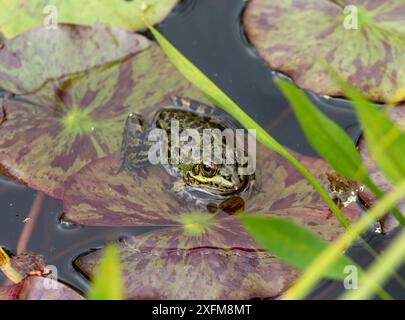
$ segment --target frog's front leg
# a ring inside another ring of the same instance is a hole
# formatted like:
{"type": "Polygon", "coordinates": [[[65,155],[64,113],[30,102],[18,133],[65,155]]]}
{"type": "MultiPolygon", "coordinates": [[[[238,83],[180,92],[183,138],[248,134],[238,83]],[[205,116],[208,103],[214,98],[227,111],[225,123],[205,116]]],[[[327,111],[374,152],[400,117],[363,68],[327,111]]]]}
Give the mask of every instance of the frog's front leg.
{"type": "Polygon", "coordinates": [[[147,137],[149,130],[145,128],[141,115],[133,113],[128,116],[125,124],[119,164],[117,174],[123,171],[125,171],[136,178],[138,171],[149,165],[148,154],[150,147],[147,137]]]}

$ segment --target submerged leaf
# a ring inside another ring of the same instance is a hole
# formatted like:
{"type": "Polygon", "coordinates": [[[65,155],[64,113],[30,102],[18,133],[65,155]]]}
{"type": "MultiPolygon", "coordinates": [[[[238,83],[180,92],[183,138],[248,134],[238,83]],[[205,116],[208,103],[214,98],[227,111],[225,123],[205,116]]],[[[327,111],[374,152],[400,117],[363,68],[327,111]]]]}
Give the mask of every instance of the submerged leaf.
{"type": "Polygon", "coordinates": [[[130,1],[92,0],[83,1],[79,0],[2,0],[0,4],[0,31],[4,33],[6,37],[10,38],[22,33],[32,28],[46,24],[50,30],[55,27],[59,23],[67,23],[83,25],[93,25],[97,23],[101,23],[128,30],[135,31],[144,30],[146,27],[140,15],[145,16],[150,23],[154,24],[163,20],[171,11],[179,0],[134,0],[130,1]]]}
{"type": "Polygon", "coordinates": [[[36,28],[4,43],[0,50],[0,88],[15,94],[22,94],[31,93],[37,90],[47,81],[60,78],[62,76],[70,75],[103,65],[125,59],[149,47],[150,41],[140,35],[101,25],[97,25],[90,27],[84,27],[68,25],[59,25],[57,29],[51,31],[45,27],[36,28]]]}
{"type": "Polygon", "coordinates": [[[370,0],[342,1],[338,2],[325,0],[296,0],[286,1],[250,0],[244,15],[244,24],[248,37],[262,58],[267,61],[274,70],[282,72],[291,77],[300,87],[323,95],[342,96],[344,93],[329,72],[328,65],[332,66],[342,78],[360,91],[371,100],[383,102],[390,101],[399,88],[405,87],[405,68],[403,63],[405,46],[405,3],[401,0],[368,1],[370,0]]]}
{"type": "Polygon", "coordinates": [[[145,108],[155,108],[164,105],[170,95],[190,96],[197,99],[201,97],[200,93],[177,72],[157,45],[151,44],[148,48],[119,64],[91,70],[73,78],[67,77],[46,83],[36,94],[25,95],[23,99],[4,101],[3,106],[8,119],[0,125],[0,165],[17,179],[24,182],[30,187],[40,190],[54,197],[63,198],[63,181],[93,160],[114,153],[120,149],[124,125],[127,115],[145,108]]]}

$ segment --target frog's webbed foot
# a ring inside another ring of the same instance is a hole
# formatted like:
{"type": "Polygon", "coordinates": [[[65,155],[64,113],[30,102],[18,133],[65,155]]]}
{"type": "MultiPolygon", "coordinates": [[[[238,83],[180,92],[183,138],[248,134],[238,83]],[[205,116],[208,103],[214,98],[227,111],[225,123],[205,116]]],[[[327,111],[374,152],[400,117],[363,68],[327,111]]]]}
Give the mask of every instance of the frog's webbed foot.
{"type": "Polygon", "coordinates": [[[141,115],[135,113],[131,113],[126,120],[124,131],[120,157],[120,160],[116,174],[126,171],[127,172],[136,179],[138,172],[149,165],[148,154],[150,147],[147,138],[148,130],[145,129],[141,115]]]}

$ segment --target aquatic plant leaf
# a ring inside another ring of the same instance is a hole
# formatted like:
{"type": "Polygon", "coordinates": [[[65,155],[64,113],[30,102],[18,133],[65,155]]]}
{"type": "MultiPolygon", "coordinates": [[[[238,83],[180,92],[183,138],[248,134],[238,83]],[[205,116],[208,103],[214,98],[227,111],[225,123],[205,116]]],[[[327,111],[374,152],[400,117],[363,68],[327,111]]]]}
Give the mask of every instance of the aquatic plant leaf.
{"type": "Polygon", "coordinates": [[[105,250],[101,261],[99,265],[97,270],[96,275],[93,279],[92,284],[87,295],[89,300],[123,300],[124,297],[123,292],[123,287],[120,261],[119,257],[119,253],[117,249],[114,245],[109,245],[105,250]]]}
{"type": "Polygon", "coordinates": [[[385,112],[363,98],[361,94],[354,89],[347,85],[342,83],[342,87],[353,103],[371,153],[371,154],[381,170],[394,183],[399,183],[405,179],[405,163],[402,161],[405,148],[405,137],[399,127],[389,119],[385,112]]]}
{"type": "Polygon", "coordinates": [[[0,300],[83,300],[84,298],[73,290],[65,285],[55,280],[42,277],[29,277],[21,283],[6,287],[0,287],[0,300]]]}
{"type": "MultiPolygon", "coordinates": [[[[158,226],[166,228],[139,236],[127,238],[119,244],[127,298],[143,299],[147,298],[164,299],[240,299],[273,297],[279,294],[298,276],[298,272],[262,250],[261,246],[250,237],[236,215],[230,215],[224,212],[213,214],[208,212],[195,212],[185,204],[181,203],[168,193],[171,180],[161,167],[150,167],[135,180],[126,174],[111,175],[109,169],[115,166],[118,158],[110,156],[88,164],[66,183],[65,219],[85,225],[112,226],[158,226]]],[[[259,145],[257,162],[260,167],[260,191],[245,202],[245,211],[290,218],[305,225],[326,240],[334,239],[343,232],[343,227],[320,198],[318,194],[294,167],[279,155],[259,145]]],[[[91,276],[101,256],[100,251],[78,258],[77,265],[86,275],[91,276]]],[[[316,176],[323,176],[329,169],[323,160],[296,155],[316,176]]],[[[352,222],[360,216],[360,208],[351,205],[343,211],[352,222]]]]}
{"type": "MultiPolygon", "coordinates": [[[[368,147],[368,143],[364,137],[362,137],[359,143],[359,150],[363,161],[371,178],[374,182],[384,193],[388,193],[392,188],[392,184],[387,178],[377,165],[370,152],[370,148],[368,147]]],[[[403,105],[391,109],[387,111],[386,115],[399,127],[402,132],[405,132],[405,106],[403,105]]],[[[395,220],[388,216],[385,222],[385,229],[389,231],[395,228],[398,224],[395,220]]],[[[405,215],[405,198],[399,202],[397,206],[400,211],[405,215]]],[[[372,205],[376,203],[377,199],[371,195],[369,197],[369,201],[372,205]]]]}
{"type": "MultiPolygon", "coordinates": [[[[62,76],[70,75],[127,58],[149,47],[150,43],[146,38],[140,35],[101,25],[97,25],[90,27],[66,25],[60,25],[54,30],[49,30],[45,27],[39,27],[31,30],[11,40],[5,41],[0,50],[0,88],[15,94],[22,94],[31,93],[37,90],[48,80],[57,79],[62,76]]],[[[5,12],[0,10],[0,15],[5,12]]]]}
{"type": "MultiPolygon", "coordinates": [[[[337,172],[346,177],[362,183],[366,186],[380,198],[383,196],[383,192],[371,181],[363,164],[360,156],[353,142],[343,129],[317,109],[305,94],[295,86],[289,82],[276,78],[277,84],[288,98],[293,109],[309,142],[312,146],[337,172]]],[[[401,224],[405,227],[405,219],[397,209],[393,207],[392,213],[401,224]]],[[[366,101],[361,100],[356,103],[366,104],[366,101]]]]}
{"type": "MultiPolygon", "coordinates": [[[[228,247],[207,247],[199,246],[199,237],[189,238],[189,242],[194,242],[194,246],[191,250],[181,237],[181,230],[176,231],[176,238],[168,230],[154,232],[127,239],[121,246],[121,262],[124,272],[126,297],[132,299],[243,299],[272,297],[276,296],[297,276],[297,272],[277,260],[264,252],[260,252],[228,247]]],[[[88,276],[92,276],[103,251],[98,251],[79,258],[76,262],[76,266],[88,276]]],[[[203,235],[204,239],[210,243],[209,235],[203,235]]],[[[221,234],[215,234],[217,239],[221,234]]],[[[225,221],[222,227],[226,228],[225,221]]]]}
{"type": "Polygon", "coordinates": [[[112,2],[109,0],[87,0],[89,1],[73,0],[68,1],[60,0],[3,0],[0,5],[0,30],[7,38],[11,38],[32,28],[44,25],[51,29],[59,23],[66,23],[82,25],[93,25],[99,23],[107,24],[119,28],[134,31],[140,31],[146,28],[140,14],[144,15],[150,23],[154,24],[163,20],[171,11],[179,0],[167,0],[163,1],[155,0],[137,0],[112,2]]]}
{"type": "MultiPolygon", "coordinates": [[[[126,173],[115,174],[119,155],[112,155],[90,163],[69,179],[65,185],[64,212],[64,219],[70,221],[85,225],[96,226],[170,226],[182,224],[179,220],[181,215],[193,211],[190,207],[176,199],[169,191],[173,182],[172,178],[159,166],[152,166],[137,176],[136,180],[126,173]]],[[[329,217],[330,211],[311,186],[284,158],[260,145],[257,150],[257,163],[259,167],[258,179],[260,186],[260,191],[253,195],[253,198],[245,203],[245,211],[250,212],[272,214],[283,216],[290,216],[297,219],[303,223],[312,225],[327,240],[332,239],[343,230],[338,220],[334,217],[329,217]]],[[[297,155],[298,159],[320,178],[323,184],[327,186],[326,172],[330,170],[324,161],[297,155]]],[[[347,217],[352,221],[356,219],[359,212],[352,207],[344,211],[347,217]]]]}
{"type": "Polygon", "coordinates": [[[349,178],[362,181],[366,180],[367,175],[361,161],[361,158],[352,140],[343,129],[321,112],[309,99],[304,93],[291,83],[279,78],[275,78],[276,83],[280,87],[284,94],[288,99],[307,138],[312,147],[339,173],[349,178]]]}
{"type": "Polygon", "coordinates": [[[176,215],[181,214],[178,202],[166,191],[170,189],[171,180],[163,171],[156,167],[146,170],[135,179],[125,172],[116,175],[119,157],[118,153],[93,162],[86,166],[65,183],[64,211],[64,219],[78,224],[96,226],[161,226],[174,224],[176,215]]]}
{"type": "Polygon", "coordinates": [[[47,82],[39,91],[19,99],[14,99],[3,102],[6,119],[0,126],[0,165],[11,175],[35,189],[40,190],[49,195],[59,198],[63,198],[63,184],[66,179],[92,160],[117,152],[121,146],[124,125],[128,114],[146,108],[152,108],[164,105],[171,95],[189,96],[196,99],[201,99],[201,94],[185,79],[175,69],[158,46],[151,44],[151,46],[121,63],[89,70],[76,77],[67,77],[47,82]]]}
{"type": "Polygon", "coordinates": [[[370,100],[381,102],[388,102],[400,88],[405,87],[405,68],[403,64],[405,45],[405,3],[401,0],[370,1],[366,0],[347,1],[309,0],[275,1],[259,0],[250,0],[244,15],[244,25],[248,37],[262,58],[268,62],[273,69],[289,75],[299,87],[322,95],[343,96],[344,93],[327,68],[331,65],[342,78],[364,94],[370,100]]]}
{"type": "MultiPolygon", "coordinates": [[[[328,243],[312,232],[292,220],[265,216],[253,215],[245,215],[240,218],[245,227],[255,240],[271,253],[289,264],[302,270],[309,266],[312,261],[324,250],[328,247],[328,243]]],[[[344,272],[346,265],[355,265],[355,263],[344,255],[326,270],[324,276],[334,279],[342,280],[348,276],[344,272]]]]}
{"type": "Polygon", "coordinates": [[[12,285],[8,286],[0,287],[0,301],[3,300],[16,300],[18,297],[19,292],[21,291],[22,285],[23,284],[19,284],[15,285],[12,285]]]}

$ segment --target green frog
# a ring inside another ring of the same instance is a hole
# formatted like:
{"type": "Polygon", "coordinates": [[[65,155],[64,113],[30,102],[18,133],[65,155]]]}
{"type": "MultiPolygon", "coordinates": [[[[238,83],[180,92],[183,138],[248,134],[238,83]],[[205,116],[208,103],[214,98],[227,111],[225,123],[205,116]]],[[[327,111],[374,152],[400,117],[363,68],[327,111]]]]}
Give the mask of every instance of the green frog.
{"type": "MultiPolygon", "coordinates": [[[[136,179],[138,172],[150,164],[148,153],[153,145],[148,138],[149,133],[156,128],[166,132],[168,162],[160,163],[164,168],[175,180],[170,191],[179,199],[198,209],[204,208],[213,213],[232,197],[237,197],[246,201],[257,186],[255,173],[241,175],[238,169],[248,164],[238,162],[238,156],[232,164],[218,164],[218,161],[210,161],[204,160],[181,162],[172,161],[172,144],[171,137],[173,120],[177,121],[180,132],[187,129],[196,129],[202,138],[204,129],[218,129],[222,131],[226,129],[241,129],[240,125],[232,118],[219,109],[191,99],[176,96],[171,98],[171,103],[157,112],[150,124],[145,124],[141,115],[133,113],[128,116],[125,126],[124,135],[121,151],[121,161],[118,172],[125,171],[136,179]]],[[[226,138],[221,136],[222,151],[224,156],[226,152],[226,138]]],[[[249,156],[246,150],[236,150],[232,152],[243,152],[244,156],[249,156]]]]}

